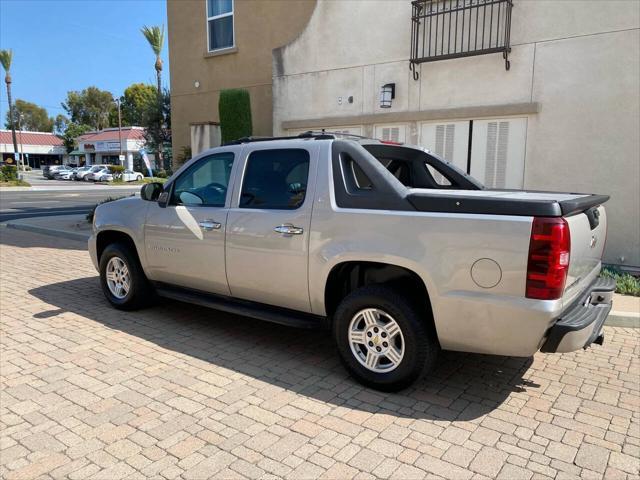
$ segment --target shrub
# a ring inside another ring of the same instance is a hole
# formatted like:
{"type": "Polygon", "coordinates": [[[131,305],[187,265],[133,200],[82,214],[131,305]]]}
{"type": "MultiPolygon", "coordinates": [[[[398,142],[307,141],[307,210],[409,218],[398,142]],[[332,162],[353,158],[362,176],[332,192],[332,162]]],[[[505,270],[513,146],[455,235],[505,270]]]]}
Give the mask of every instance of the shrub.
{"type": "Polygon", "coordinates": [[[121,165],[110,165],[109,168],[112,173],[114,180],[120,180],[125,169],[125,167],[121,165]]]}
{"type": "Polygon", "coordinates": [[[163,169],[157,171],[156,176],[159,178],[167,178],[168,176],[167,171],[163,169]]]}
{"type": "Polygon", "coordinates": [[[621,294],[635,296],[640,296],[640,279],[632,275],[623,272],[613,267],[604,267],[601,273],[602,276],[612,278],[616,281],[616,292],[621,294]]]}
{"type": "Polygon", "coordinates": [[[8,181],[17,180],[18,178],[17,171],[17,167],[13,165],[5,165],[0,168],[0,172],[1,172],[3,177],[3,181],[8,181]]]}
{"type": "MultiPolygon", "coordinates": [[[[108,197],[97,203],[86,216],[86,220],[90,223],[94,222],[93,221],[94,216],[96,208],[100,205],[106,203],[118,200],[124,198],[126,198],[126,196],[123,196],[119,197],[108,197]]],[[[134,197],[134,194],[130,195],[134,197]]]]}
{"type": "Polygon", "coordinates": [[[218,107],[221,130],[222,143],[224,144],[234,140],[252,135],[252,124],[250,98],[249,90],[243,89],[229,89],[220,91],[219,103],[218,107]]]}

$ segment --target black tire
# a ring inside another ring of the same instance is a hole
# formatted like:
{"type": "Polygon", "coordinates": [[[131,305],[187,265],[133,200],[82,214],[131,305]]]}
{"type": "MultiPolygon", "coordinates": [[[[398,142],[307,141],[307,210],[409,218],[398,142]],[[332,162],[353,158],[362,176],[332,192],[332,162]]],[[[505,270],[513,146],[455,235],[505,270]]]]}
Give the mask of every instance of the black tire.
{"type": "Polygon", "coordinates": [[[427,309],[416,306],[408,299],[393,289],[382,285],[372,285],[357,289],[342,300],[333,317],[333,335],[343,364],[349,373],[361,383],[369,387],[383,391],[392,392],[401,390],[407,387],[435,365],[439,347],[435,333],[430,326],[430,319],[425,318],[427,309]],[[353,317],[365,308],[377,308],[392,316],[401,329],[404,340],[404,354],[398,366],[389,372],[382,373],[371,371],[359,362],[352,351],[348,337],[349,326],[353,317]]]}
{"type": "Polygon", "coordinates": [[[135,310],[149,305],[154,297],[154,291],[143,271],[136,253],[131,251],[130,247],[122,243],[112,243],[107,246],[102,253],[99,264],[100,276],[100,280],[103,293],[108,301],[116,308],[122,310],[135,310]],[[124,298],[119,298],[112,294],[107,284],[106,273],[108,262],[114,257],[118,257],[126,264],[130,277],[130,286],[129,290],[124,298]]]}

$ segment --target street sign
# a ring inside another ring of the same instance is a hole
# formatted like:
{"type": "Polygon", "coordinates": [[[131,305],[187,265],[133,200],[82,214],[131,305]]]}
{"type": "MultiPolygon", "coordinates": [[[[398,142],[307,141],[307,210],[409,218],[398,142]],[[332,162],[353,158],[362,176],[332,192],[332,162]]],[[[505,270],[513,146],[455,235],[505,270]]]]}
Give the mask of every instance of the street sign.
{"type": "Polygon", "coordinates": [[[119,161],[123,162],[125,159],[125,155],[119,155],[119,161]]]}

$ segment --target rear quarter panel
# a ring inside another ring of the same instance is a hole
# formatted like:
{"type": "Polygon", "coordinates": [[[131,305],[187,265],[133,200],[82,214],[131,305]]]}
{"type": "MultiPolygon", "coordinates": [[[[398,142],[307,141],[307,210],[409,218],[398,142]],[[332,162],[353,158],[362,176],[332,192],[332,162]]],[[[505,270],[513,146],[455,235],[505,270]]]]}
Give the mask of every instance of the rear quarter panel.
{"type": "Polygon", "coordinates": [[[440,344],[446,349],[506,355],[529,356],[537,350],[554,314],[561,310],[561,301],[546,302],[525,299],[527,261],[532,217],[346,209],[336,207],[329,162],[321,162],[318,179],[326,185],[318,185],[312,219],[312,232],[310,238],[309,280],[312,309],[315,314],[325,315],[324,297],[326,281],[333,267],[345,261],[368,261],[392,264],[409,269],[421,277],[427,288],[440,344]],[[487,257],[500,265],[500,279],[494,287],[485,289],[474,282],[471,272],[474,262],[487,257]]]}

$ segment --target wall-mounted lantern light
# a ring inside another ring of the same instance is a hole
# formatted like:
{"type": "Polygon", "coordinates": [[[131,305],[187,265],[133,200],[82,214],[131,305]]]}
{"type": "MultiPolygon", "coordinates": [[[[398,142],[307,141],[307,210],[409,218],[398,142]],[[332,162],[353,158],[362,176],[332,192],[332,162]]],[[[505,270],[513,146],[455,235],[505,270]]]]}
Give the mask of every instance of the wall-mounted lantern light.
{"type": "Polygon", "coordinates": [[[380,93],[380,108],[390,108],[392,104],[392,101],[395,97],[395,83],[390,83],[382,86],[380,93]]]}

